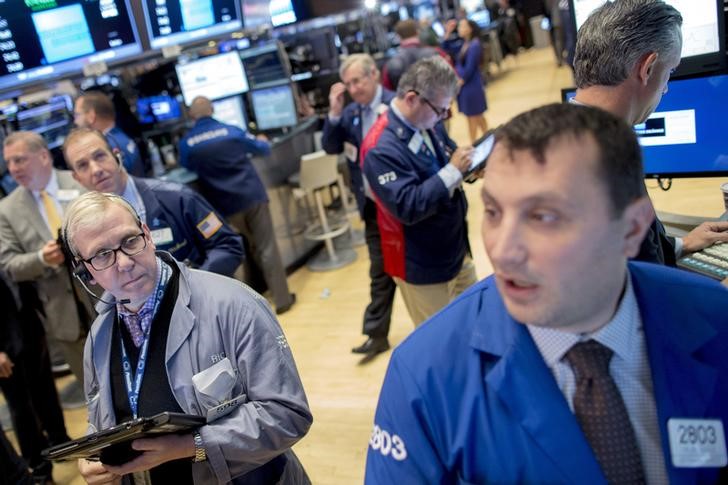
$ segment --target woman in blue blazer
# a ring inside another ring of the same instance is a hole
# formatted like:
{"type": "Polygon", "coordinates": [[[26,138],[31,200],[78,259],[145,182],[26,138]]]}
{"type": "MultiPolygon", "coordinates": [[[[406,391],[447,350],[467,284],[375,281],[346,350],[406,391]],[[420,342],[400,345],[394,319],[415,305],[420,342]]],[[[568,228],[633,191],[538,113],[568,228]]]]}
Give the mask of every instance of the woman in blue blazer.
{"type": "Polygon", "coordinates": [[[478,25],[471,20],[461,19],[457,25],[458,35],[465,41],[455,59],[456,71],[462,82],[460,91],[457,97],[459,111],[467,117],[470,138],[471,142],[475,141],[479,129],[484,134],[488,128],[484,114],[487,108],[483,79],[481,74],[482,48],[479,38],[480,31],[478,25]]]}

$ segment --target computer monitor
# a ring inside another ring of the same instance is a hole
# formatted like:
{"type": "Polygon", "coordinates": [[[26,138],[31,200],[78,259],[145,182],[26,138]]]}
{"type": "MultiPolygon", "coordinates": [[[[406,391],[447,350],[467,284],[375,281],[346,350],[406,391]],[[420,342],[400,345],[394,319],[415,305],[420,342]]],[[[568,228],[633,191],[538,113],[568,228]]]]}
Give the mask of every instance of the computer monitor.
{"type": "Polygon", "coordinates": [[[72,99],[67,95],[60,95],[52,98],[46,102],[26,109],[18,110],[15,115],[17,122],[18,129],[25,131],[32,131],[42,136],[50,149],[56,148],[61,146],[72,126],[73,120],[72,116],[73,108],[72,99]]]}
{"type": "Polygon", "coordinates": [[[469,19],[476,23],[479,27],[484,28],[488,27],[491,22],[491,17],[490,12],[486,9],[481,9],[483,10],[478,10],[468,15],[468,19],[469,19]]]}
{"type": "Polygon", "coordinates": [[[256,120],[258,130],[273,130],[293,126],[297,124],[297,112],[291,85],[282,85],[251,91],[250,93],[254,115],[256,120]]]}
{"type": "Polygon", "coordinates": [[[196,96],[204,96],[212,100],[220,99],[233,95],[247,92],[249,87],[240,57],[237,52],[229,52],[201,58],[182,64],[177,64],[176,69],[180,87],[183,95],[185,103],[188,107],[196,96]]]}
{"type": "Polygon", "coordinates": [[[230,97],[212,102],[214,111],[213,117],[219,121],[228,124],[236,126],[247,131],[248,128],[245,114],[244,103],[241,96],[230,97]]]}
{"type": "Polygon", "coordinates": [[[242,29],[242,24],[239,0],[142,0],[142,4],[148,42],[152,49],[158,49],[171,45],[192,43],[242,29]]]}
{"type": "Polygon", "coordinates": [[[175,121],[181,119],[181,111],[179,103],[176,99],[171,96],[165,95],[157,95],[159,96],[144,97],[137,99],[137,115],[140,123],[145,124],[157,123],[167,121],[175,121]]]}
{"type": "Polygon", "coordinates": [[[141,53],[142,49],[130,9],[129,0],[118,0],[111,2],[103,0],[56,0],[45,2],[0,1],[0,90],[5,90],[23,85],[80,72],[85,64],[102,61],[110,64],[141,53]]]}
{"type": "MultiPolygon", "coordinates": [[[[683,45],[681,54],[682,60],[673,77],[717,71],[726,67],[725,40],[725,23],[723,7],[723,0],[665,0],[665,3],[672,5],[680,12],[683,18],[682,31],[683,45]]],[[[572,7],[572,17],[578,30],[595,9],[606,3],[606,0],[577,0],[570,3],[572,7]]]]}
{"type": "MultiPolygon", "coordinates": [[[[654,113],[643,123],[634,127],[643,151],[645,177],[652,178],[728,176],[728,145],[725,140],[725,130],[722,121],[728,101],[728,75],[721,74],[692,78],[671,80],[668,84],[668,91],[662,98],[654,113]]],[[[562,99],[567,100],[575,96],[575,88],[562,90],[562,99]]]]}
{"type": "Polygon", "coordinates": [[[277,42],[271,42],[266,44],[241,51],[239,54],[243,64],[247,77],[251,89],[255,89],[288,83],[290,78],[290,67],[286,61],[285,55],[282,51],[282,46],[277,42]]]}

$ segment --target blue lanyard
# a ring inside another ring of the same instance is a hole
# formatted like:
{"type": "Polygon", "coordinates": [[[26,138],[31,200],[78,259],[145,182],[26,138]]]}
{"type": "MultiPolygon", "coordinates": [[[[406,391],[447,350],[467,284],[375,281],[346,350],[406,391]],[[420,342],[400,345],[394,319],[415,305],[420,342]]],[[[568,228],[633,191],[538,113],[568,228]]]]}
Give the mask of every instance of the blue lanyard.
{"type": "MultiPolygon", "coordinates": [[[[124,343],[123,335],[120,334],[122,357],[122,367],[129,404],[134,418],[138,418],[138,399],[145,370],[151,323],[144,333],[144,339],[140,350],[136,369],[136,373],[132,376],[131,364],[124,343]]],[[[160,261],[161,269],[160,281],[155,292],[155,302],[153,307],[152,318],[156,315],[157,311],[162,299],[169,275],[170,267],[165,263],[160,261]]]]}

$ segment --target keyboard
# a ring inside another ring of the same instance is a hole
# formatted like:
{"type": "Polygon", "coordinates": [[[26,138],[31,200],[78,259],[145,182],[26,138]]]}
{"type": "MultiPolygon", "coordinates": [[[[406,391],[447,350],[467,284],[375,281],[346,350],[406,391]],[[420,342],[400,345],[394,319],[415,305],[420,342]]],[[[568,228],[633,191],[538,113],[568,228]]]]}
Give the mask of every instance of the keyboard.
{"type": "Polygon", "coordinates": [[[728,278],[728,243],[717,243],[717,244],[679,259],[677,263],[678,267],[702,274],[717,280],[723,280],[728,278]]]}

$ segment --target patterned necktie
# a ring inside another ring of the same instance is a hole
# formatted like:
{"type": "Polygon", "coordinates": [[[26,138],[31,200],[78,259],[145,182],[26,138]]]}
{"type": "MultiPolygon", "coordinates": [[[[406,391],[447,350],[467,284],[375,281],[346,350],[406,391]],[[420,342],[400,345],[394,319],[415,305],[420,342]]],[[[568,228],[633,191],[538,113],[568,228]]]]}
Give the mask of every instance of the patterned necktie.
{"type": "Polygon", "coordinates": [[[645,483],[644,471],[636,439],[624,403],[617,387],[609,372],[609,365],[613,351],[593,339],[574,345],[565,356],[576,376],[576,389],[573,399],[574,413],[596,457],[609,484],[632,484],[645,483]]]}
{"type": "Polygon", "coordinates": [[[44,207],[49,228],[51,232],[52,238],[54,238],[58,236],[61,225],[61,219],[53,199],[46,190],[40,190],[40,197],[44,207]]]}
{"type": "Polygon", "coordinates": [[[124,322],[131,335],[134,345],[138,348],[142,345],[144,338],[144,332],[141,325],[142,321],[142,314],[125,314],[124,317],[124,322]]]}

